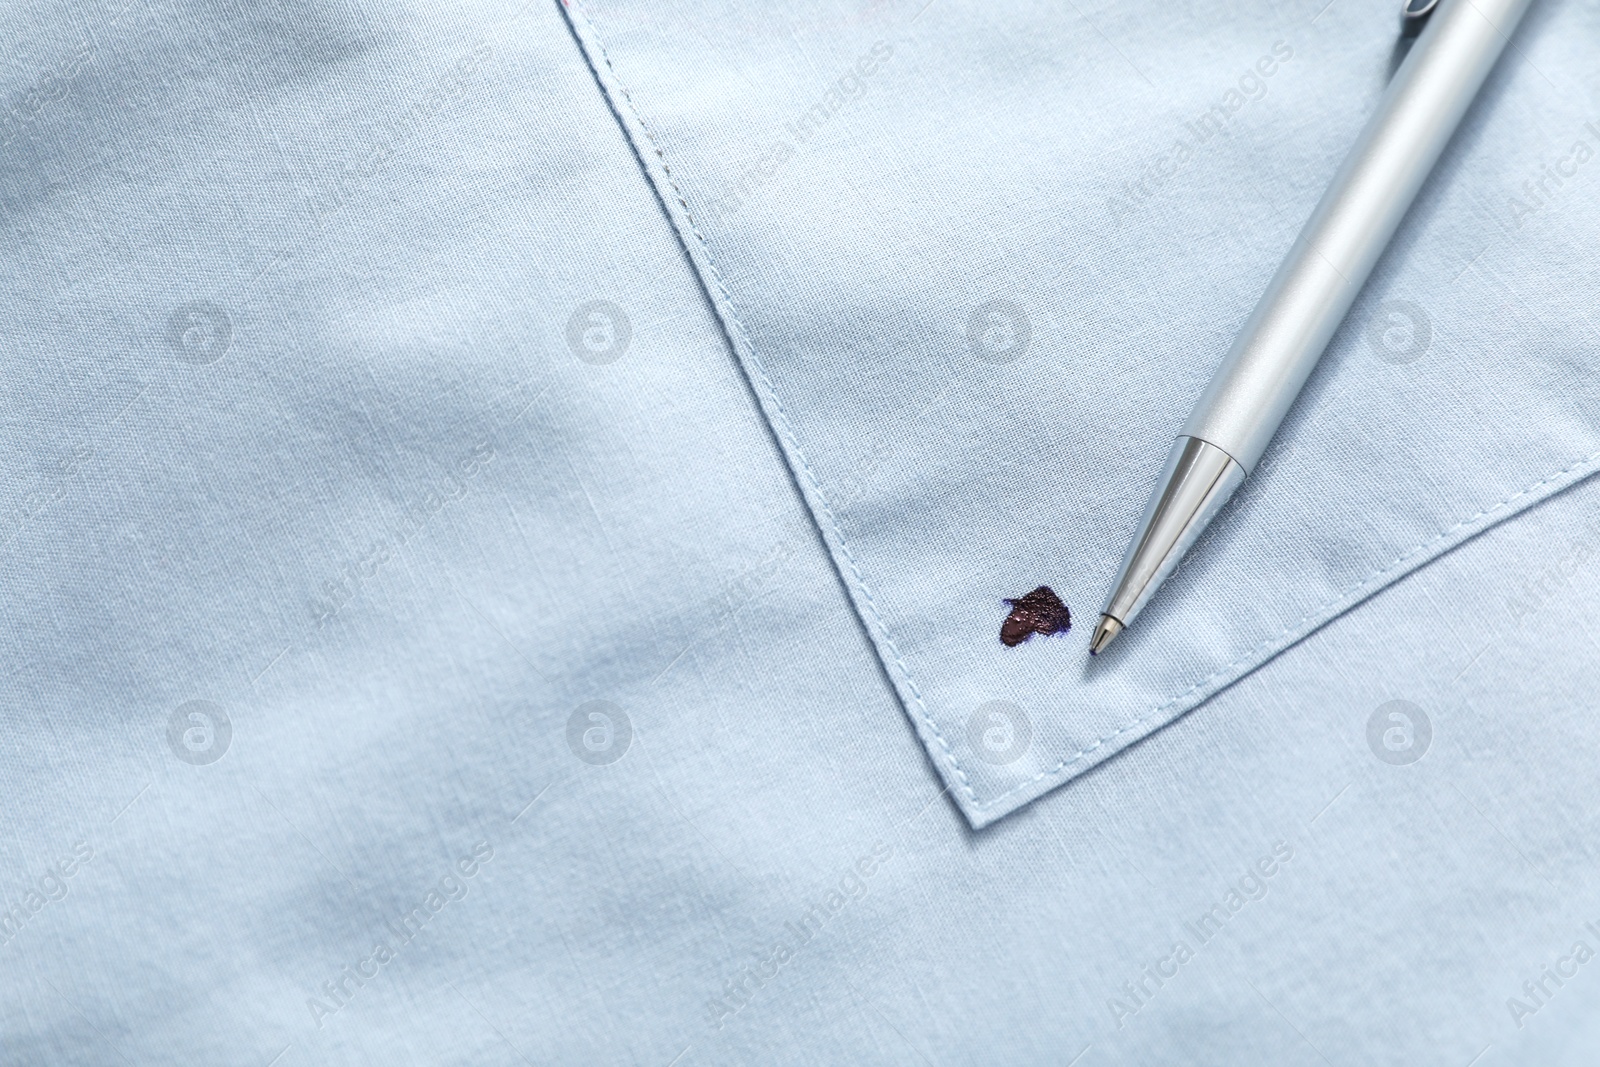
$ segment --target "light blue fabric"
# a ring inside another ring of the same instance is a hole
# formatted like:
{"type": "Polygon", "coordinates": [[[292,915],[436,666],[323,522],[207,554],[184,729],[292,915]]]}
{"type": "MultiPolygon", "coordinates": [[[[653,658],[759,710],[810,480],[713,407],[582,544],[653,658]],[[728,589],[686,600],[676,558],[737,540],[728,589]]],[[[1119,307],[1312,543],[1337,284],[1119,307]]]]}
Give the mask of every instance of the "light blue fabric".
{"type": "MultiPolygon", "coordinates": [[[[1069,286],[1019,234],[1060,217],[1061,181],[1088,214],[1112,191],[1052,164],[929,215],[963,172],[1000,171],[975,126],[934,153],[920,138],[845,175],[917,238],[890,245],[795,155],[718,232],[744,251],[720,282],[764,318],[731,345],[717,314],[729,299],[635,154],[636,118],[594,46],[662,74],[678,53],[672,27],[617,19],[598,33],[549,4],[370,7],[311,1],[262,5],[39,6],[2,12],[0,171],[5,358],[1,553],[0,1062],[7,1064],[633,1064],[1592,1063],[1600,965],[1572,947],[1600,950],[1594,762],[1600,486],[1584,481],[1431,560],[1136,746],[1005,818],[960,799],[905,725],[902,677],[812,508],[824,497],[906,578],[885,617],[949,654],[924,661],[949,686],[986,686],[982,661],[1078,664],[1094,596],[1061,580],[1081,621],[1070,636],[999,648],[1000,596],[1025,592],[1076,528],[1082,569],[1111,567],[1161,411],[1113,459],[1124,481],[1086,507],[1039,503],[1025,539],[976,538],[912,586],[912,561],[945,557],[957,515],[1015,504],[1039,460],[998,445],[997,422],[1056,456],[1090,426],[1051,414],[1063,395],[1085,411],[1202,369],[1173,352],[1090,393],[1062,338],[1094,332],[1054,300],[1116,267],[1109,243],[1069,286]],[[792,337],[785,387],[830,388],[806,447],[860,458],[799,492],[748,357],[771,337],[792,337]],[[967,309],[940,280],[964,256],[983,302],[999,294],[1030,315],[1030,352],[977,381],[965,354],[967,309]],[[874,324],[912,389],[947,355],[951,390],[925,414],[915,457],[904,406],[875,393],[842,355],[874,324]],[[923,199],[882,200],[891,179],[923,199]]],[[[1278,530],[1254,580],[1291,599],[1307,578],[1287,510],[1321,524],[1322,558],[1349,563],[1484,486],[1471,463],[1427,487],[1395,465],[1365,514],[1306,484],[1338,447],[1405,450],[1450,437],[1456,407],[1509,434],[1486,468],[1509,484],[1542,434],[1551,453],[1582,442],[1588,350],[1559,332],[1595,290],[1586,168],[1454,282],[1518,287],[1472,309],[1410,284],[1435,333],[1420,360],[1392,365],[1342,338],[1286,450],[1121,662],[1063,687],[1106,689],[1105,703],[1030,705],[1032,761],[1161,671],[1162,613],[1222,611],[1256,527],[1278,530]],[[1388,390],[1387,414],[1356,439],[1325,432],[1388,390]],[[1522,421],[1493,423],[1487,389],[1522,421]],[[1509,276],[1500,255],[1548,265],[1509,276]]],[[[1217,96],[1258,53],[1254,32],[1316,15],[1262,7],[1251,29],[1220,12],[1107,22],[1104,12],[978,9],[938,0],[923,12],[877,4],[802,12],[681,15],[702,50],[636,109],[787,95],[793,119],[879,39],[893,52],[817,137],[842,136],[916,59],[952,107],[1006,78],[1025,105],[1118,47],[1167,87],[1209,65],[1217,96]],[[739,55],[740,17],[816,59],[817,86],[783,83],[739,55]]],[[[1220,157],[1299,151],[1293,202],[1305,207],[1354,124],[1284,142],[1242,132],[1257,114],[1288,129],[1341,112],[1318,86],[1278,80],[1372,61],[1363,4],[1341,0],[1316,22],[1229,138],[1141,200],[1139,213],[1242,213],[1220,157]]],[[[1491,173],[1535,177],[1566,150],[1505,159],[1532,124],[1484,113],[1429,221],[1442,258],[1489,234],[1491,173]]],[[[1592,11],[1544,0],[1519,48],[1558,85],[1586,85],[1565,49],[1596,34],[1592,11]]],[[[1238,216],[1209,248],[1218,309],[1271,265],[1266,223],[1238,216]]],[[[1118,298],[1184,309],[1195,281],[1172,271],[1118,298]]],[[[733,135],[703,116],[691,139],[743,160],[733,135]]],[[[1192,638],[1189,665],[1230,641],[1249,618],[1192,638]]],[[[1524,76],[1514,71],[1485,99],[1514,111],[1524,76]]],[[[1004,789],[1015,765],[987,764],[973,787],[1004,789]]]]}
{"type": "Polygon", "coordinates": [[[1316,0],[1278,5],[1023,4],[998,17],[987,3],[939,0],[837,17],[836,5],[708,5],[694,14],[631,0],[572,0],[573,17],[684,234],[910,716],[968,818],[980,827],[1123,749],[1430,557],[1595,469],[1600,449],[1590,368],[1600,329],[1588,316],[1594,287],[1551,285],[1554,277],[1593,276],[1600,162],[1577,163],[1573,145],[1600,155],[1600,98],[1587,74],[1600,43],[1600,25],[1582,4],[1541,3],[1487,88],[1244,496],[1107,659],[1087,662],[1087,637],[1172,439],[1382,91],[1397,30],[1391,0],[1316,0]],[[1003,603],[1042,584],[1061,594],[1079,622],[1070,638],[1000,645],[1003,603]],[[993,759],[973,726],[1000,700],[1031,723],[1031,747],[993,759]]]}

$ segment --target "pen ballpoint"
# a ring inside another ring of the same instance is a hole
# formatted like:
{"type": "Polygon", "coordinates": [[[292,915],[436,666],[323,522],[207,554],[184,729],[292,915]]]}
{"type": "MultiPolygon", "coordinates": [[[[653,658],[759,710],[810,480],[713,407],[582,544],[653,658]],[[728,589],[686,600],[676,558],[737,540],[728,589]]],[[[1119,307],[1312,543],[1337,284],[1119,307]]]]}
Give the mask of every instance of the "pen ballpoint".
{"type": "Polygon", "coordinates": [[[1125,628],[1255,466],[1532,0],[1440,0],[1435,7],[1412,0],[1406,10],[1430,10],[1431,16],[1336,175],[1177,438],[1128,550],[1089,645],[1095,655],[1125,628]]]}

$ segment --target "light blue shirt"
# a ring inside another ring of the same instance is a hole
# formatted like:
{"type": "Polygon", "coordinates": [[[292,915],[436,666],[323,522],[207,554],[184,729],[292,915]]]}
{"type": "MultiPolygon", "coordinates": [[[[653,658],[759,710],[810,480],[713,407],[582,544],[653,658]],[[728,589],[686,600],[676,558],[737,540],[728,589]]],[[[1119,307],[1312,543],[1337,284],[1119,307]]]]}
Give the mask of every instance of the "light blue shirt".
{"type": "Polygon", "coordinates": [[[1087,635],[1169,441],[1384,87],[1398,19],[1381,0],[1178,7],[879,2],[686,8],[618,1],[368,7],[323,3],[17,8],[1,17],[0,211],[5,339],[0,536],[6,806],[0,845],[0,1063],[631,1064],[1592,1063],[1599,1045],[1593,607],[1600,590],[1595,350],[1600,21],[1573,0],[1538,0],[1264,462],[1205,542],[1106,657],[1086,659],[1087,635]],[[1073,628],[1002,644],[1007,602],[1046,585],[1067,604],[1073,628]]]}

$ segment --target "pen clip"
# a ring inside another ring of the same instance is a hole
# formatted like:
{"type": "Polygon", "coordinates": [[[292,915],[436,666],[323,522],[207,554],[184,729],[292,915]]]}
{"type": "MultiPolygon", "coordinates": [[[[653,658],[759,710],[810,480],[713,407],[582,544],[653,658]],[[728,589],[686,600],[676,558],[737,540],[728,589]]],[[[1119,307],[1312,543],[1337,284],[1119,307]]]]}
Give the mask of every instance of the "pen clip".
{"type": "Polygon", "coordinates": [[[1413,37],[1419,33],[1429,17],[1438,6],[1439,0],[1402,0],[1402,36],[1413,37]]]}

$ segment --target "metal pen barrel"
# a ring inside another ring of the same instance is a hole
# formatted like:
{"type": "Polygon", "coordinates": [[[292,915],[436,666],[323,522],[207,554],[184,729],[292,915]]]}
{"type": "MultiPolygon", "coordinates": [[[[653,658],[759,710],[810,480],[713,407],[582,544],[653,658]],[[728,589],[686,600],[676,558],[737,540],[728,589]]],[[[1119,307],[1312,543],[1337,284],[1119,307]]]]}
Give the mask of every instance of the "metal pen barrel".
{"type": "Polygon", "coordinates": [[[1180,433],[1216,445],[1248,471],[1252,471],[1503,49],[1531,0],[1443,0],[1390,84],[1378,106],[1180,433]]]}
{"type": "Polygon", "coordinates": [[[1162,478],[1148,503],[1091,640],[1090,653],[1099,653],[1136,615],[1259,460],[1532,0],[1440,0],[1367,124],[1215,374],[1170,451],[1162,478]]]}

